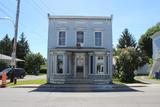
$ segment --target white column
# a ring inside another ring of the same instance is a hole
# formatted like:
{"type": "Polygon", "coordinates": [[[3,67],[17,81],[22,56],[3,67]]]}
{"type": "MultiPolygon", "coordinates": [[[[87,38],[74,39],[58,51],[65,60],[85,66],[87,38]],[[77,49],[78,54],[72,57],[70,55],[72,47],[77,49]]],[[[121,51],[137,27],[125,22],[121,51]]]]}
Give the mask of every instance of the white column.
{"type": "Polygon", "coordinates": [[[63,72],[65,73],[62,73],[66,75],[67,73],[67,53],[64,53],[63,63],[64,65],[63,64],[63,69],[64,71],[63,72]]]}

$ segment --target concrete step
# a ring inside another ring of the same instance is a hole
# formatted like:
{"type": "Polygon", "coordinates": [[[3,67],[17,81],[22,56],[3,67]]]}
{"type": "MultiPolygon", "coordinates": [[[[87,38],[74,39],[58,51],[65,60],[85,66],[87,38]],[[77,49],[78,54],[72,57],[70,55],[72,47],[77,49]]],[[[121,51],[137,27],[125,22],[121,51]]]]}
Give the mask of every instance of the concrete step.
{"type": "Polygon", "coordinates": [[[68,79],[64,82],[67,83],[78,83],[83,84],[94,83],[94,81],[89,79],[79,78],[75,78],[77,79],[68,79]]]}

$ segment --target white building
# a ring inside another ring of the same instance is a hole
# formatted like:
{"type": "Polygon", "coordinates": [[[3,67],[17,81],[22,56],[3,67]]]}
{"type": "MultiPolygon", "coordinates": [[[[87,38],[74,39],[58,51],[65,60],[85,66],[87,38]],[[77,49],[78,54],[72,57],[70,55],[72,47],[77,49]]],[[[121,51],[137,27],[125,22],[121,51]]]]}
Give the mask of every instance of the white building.
{"type": "Polygon", "coordinates": [[[106,17],[108,16],[48,16],[49,23],[48,40],[48,62],[47,77],[48,83],[110,83],[112,80],[112,16],[106,17]]]}
{"type": "Polygon", "coordinates": [[[151,35],[152,40],[152,44],[153,56],[152,54],[153,61],[152,70],[151,68],[150,76],[153,76],[155,72],[159,72],[160,70],[160,31],[156,33],[152,36],[151,35]]]}

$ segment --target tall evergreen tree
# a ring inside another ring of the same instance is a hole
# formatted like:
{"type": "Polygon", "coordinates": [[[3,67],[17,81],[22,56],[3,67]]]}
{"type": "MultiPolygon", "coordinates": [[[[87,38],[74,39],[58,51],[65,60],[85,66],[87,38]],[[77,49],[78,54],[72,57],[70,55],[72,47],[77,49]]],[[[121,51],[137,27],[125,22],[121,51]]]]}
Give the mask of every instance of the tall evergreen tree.
{"type": "Polygon", "coordinates": [[[121,48],[134,47],[136,46],[136,42],[132,35],[128,30],[127,27],[122,33],[118,43],[117,48],[121,48]]]}
{"type": "Polygon", "coordinates": [[[7,33],[4,38],[0,41],[0,53],[6,55],[11,56],[12,50],[12,43],[10,38],[9,37],[7,33]]]}
{"type": "MultiPolygon", "coordinates": [[[[24,33],[23,32],[20,36],[20,39],[17,43],[17,49],[16,54],[17,58],[25,60],[24,59],[27,54],[28,54],[29,50],[29,46],[28,42],[25,37],[24,33]]],[[[24,63],[22,62],[18,62],[17,66],[18,65],[20,67],[24,67],[24,63]]]]}

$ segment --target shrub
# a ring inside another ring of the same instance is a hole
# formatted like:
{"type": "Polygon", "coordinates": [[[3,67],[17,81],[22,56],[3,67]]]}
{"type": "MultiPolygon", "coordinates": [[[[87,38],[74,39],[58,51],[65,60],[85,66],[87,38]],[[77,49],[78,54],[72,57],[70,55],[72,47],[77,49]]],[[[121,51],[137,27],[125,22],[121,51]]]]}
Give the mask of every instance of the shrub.
{"type": "Polygon", "coordinates": [[[47,73],[47,69],[45,68],[41,69],[40,68],[40,73],[45,74],[47,73]]]}
{"type": "Polygon", "coordinates": [[[139,55],[138,57],[138,53],[135,48],[129,47],[127,48],[118,50],[120,51],[120,54],[119,55],[116,59],[116,68],[119,76],[118,76],[121,82],[134,82],[134,72],[138,67],[140,60],[139,55]]]}

